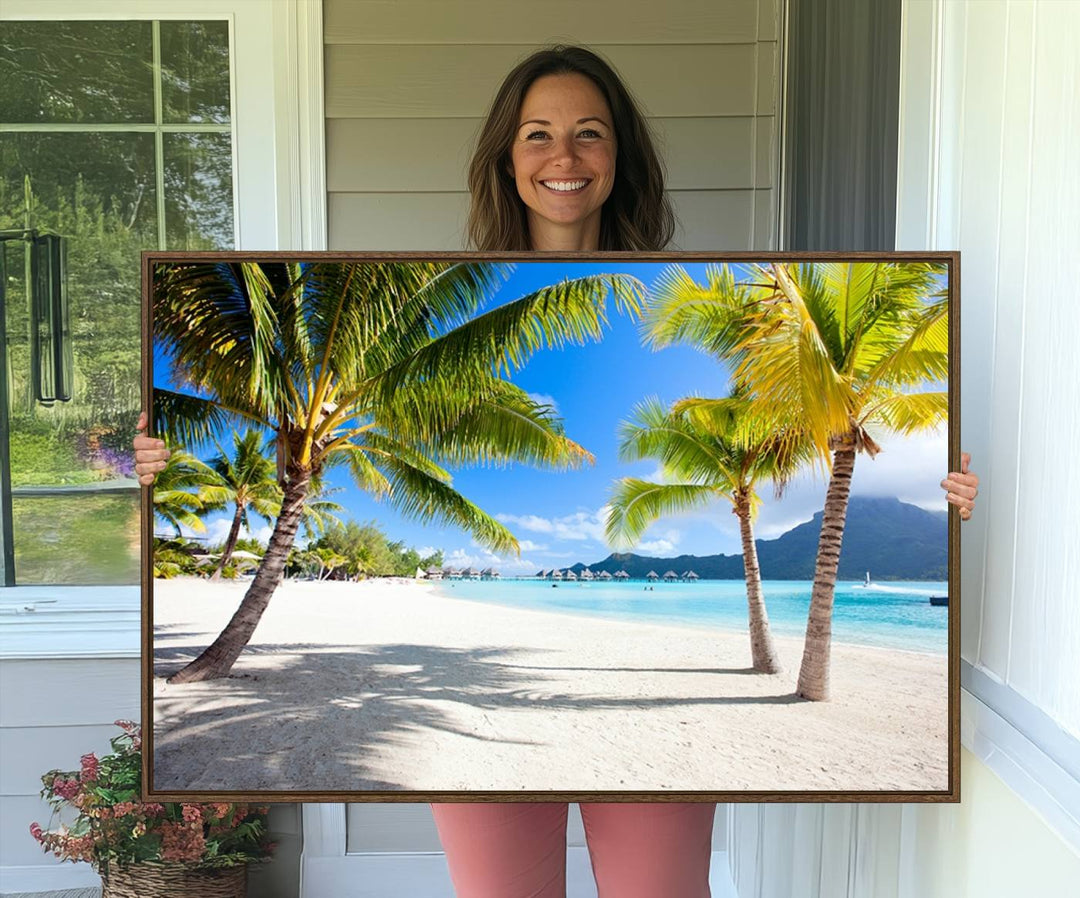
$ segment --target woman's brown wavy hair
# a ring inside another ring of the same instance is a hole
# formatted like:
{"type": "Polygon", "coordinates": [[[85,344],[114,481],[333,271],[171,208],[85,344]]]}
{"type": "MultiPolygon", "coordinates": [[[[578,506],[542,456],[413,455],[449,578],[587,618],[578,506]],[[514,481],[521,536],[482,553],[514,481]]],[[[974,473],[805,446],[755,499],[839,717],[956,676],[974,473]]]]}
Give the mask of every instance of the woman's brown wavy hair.
{"type": "Polygon", "coordinates": [[[530,250],[526,210],[509,169],[511,146],[518,127],[518,116],[527,90],[540,76],[573,73],[590,77],[604,96],[612,113],[617,145],[614,181],[611,194],[602,208],[599,250],[662,250],[673,237],[675,220],[664,189],[664,174],[648,125],[635,100],[610,65],[593,52],[582,47],[560,45],[537,51],[516,66],[501,84],[484,123],[469,168],[468,179],[471,201],[467,229],[470,246],[481,251],[530,250]]]}

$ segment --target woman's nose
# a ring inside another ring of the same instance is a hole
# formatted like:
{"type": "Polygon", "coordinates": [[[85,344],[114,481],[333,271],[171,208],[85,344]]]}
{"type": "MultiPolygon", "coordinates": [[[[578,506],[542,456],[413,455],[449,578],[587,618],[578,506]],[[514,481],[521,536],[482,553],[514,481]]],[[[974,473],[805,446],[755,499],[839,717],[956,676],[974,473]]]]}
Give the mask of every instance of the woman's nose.
{"type": "Polygon", "coordinates": [[[552,155],[553,161],[571,164],[576,160],[577,156],[576,147],[572,134],[567,136],[556,138],[552,151],[552,155]]]}

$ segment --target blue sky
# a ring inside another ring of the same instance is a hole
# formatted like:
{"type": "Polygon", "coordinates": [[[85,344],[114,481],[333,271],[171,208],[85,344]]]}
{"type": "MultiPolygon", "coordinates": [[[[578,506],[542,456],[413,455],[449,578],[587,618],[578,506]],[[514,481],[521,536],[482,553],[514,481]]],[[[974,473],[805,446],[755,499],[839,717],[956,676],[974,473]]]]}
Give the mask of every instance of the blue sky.
{"type": "MultiPolygon", "coordinates": [[[[356,521],[375,521],[390,537],[421,549],[442,548],[448,564],[498,568],[508,574],[530,574],[539,569],[600,561],[612,551],[603,539],[603,511],[612,483],[622,476],[658,477],[657,462],[621,463],[617,458],[617,427],[643,398],[654,394],[666,403],[691,393],[719,396],[726,392],[729,373],[720,363],[686,346],[654,351],[642,347],[637,323],[616,312],[609,298],[609,325],[602,342],[538,352],[512,379],[528,392],[553,404],[564,421],[566,434],[595,455],[595,464],[579,471],[547,472],[524,466],[456,470],[454,488],[504,523],[519,538],[521,557],[492,555],[456,528],[425,525],[403,518],[387,503],[374,502],[352,485],[345,468],[332,470],[328,484],[346,488],[333,497],[356,521]]],[[[939,482],[947,472],[946,436],[942,433],[901,440],[879,439],[885,450],[876,458],[858,457],[853,485],[853,494],[894,496],[930,508],[946,508],[939,482]]],[[[634,552],[660,556],[741,552],[737,522],[725,501],[709,508],[661,520],[652,526],[634,552]]],[[[520,263],[490,304],[497,305],[564,278],[602,272],[632,274],[650,288],[665,264],[520,263]]],[[[779,503],[767,485],[760,491],[765,502],[755,526],[759,538],[773,538],[810,517],[823,506],[825,482],[807,473],[790,486],[779,503]]],[[[211,539],[224,539],[229,520],[222,515],[206,518],[211,539]]],[[[163,359],[155,352],[154,385],[169,383],[163,359]]],[[[704,265],[687,265],[692,278],[704,281],[704,265]]],[[[269,526],[256,525],[254,535],[266,541],[269,526]]]]}

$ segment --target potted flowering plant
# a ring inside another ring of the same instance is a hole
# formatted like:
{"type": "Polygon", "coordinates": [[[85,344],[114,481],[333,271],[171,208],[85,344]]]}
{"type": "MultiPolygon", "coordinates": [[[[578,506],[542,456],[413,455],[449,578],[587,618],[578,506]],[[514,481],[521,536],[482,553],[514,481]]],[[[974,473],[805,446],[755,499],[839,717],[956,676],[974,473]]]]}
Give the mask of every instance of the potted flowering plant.
{"type": "Polygon", "coordinates": [[[61,824],[56,830],[45,830],[35,821],[29,829],[44,850],[63,860],[90,862],[102,877],[103,898],[133,898],[151,895],[167,898],[194,896],[210,898],[244,898],[248,864],[269,860],[274,846],[267,836],[267,808],[227,802],[199,804],[139,802],[141,771],[141,735],[139,725],[122,719],[116,723],[124,732],[110,741],[114,752],[98,759],[93,753],[82,756],[80,771],[52,770],[42,776],[42,797],[53,807],[53,820],[62,812],[76,811],[74,823],[61,824]]]}

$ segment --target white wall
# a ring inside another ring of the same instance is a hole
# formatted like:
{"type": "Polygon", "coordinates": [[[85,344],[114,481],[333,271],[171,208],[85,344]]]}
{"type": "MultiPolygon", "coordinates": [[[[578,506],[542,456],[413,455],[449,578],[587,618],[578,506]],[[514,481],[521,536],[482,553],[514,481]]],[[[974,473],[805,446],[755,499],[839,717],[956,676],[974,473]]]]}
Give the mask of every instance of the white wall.
{"type": "Polygon", "coordinates": [[[897,248],[961,250],[961,381],[962,443],[983,483],[974,518],[962,528],[962,663],[964,674],[960,805],[862,805],[841,809],[810,805],[795,811],[737,806],[732,817],[733,862],[741,898],[872,895],[879,898],[994,898],[1027,894],[1076,895],[1080,876],[1080,681],[1080,610],[1074,585],[1080,565],[1080,477],[1072,463],[1080,437],[1080,357],[1075,348],[1080,309],[1074,261],[1080,232],[1080,66],[1080,4],[1064,0],[904,0],[903,13],[897,248]]]}

